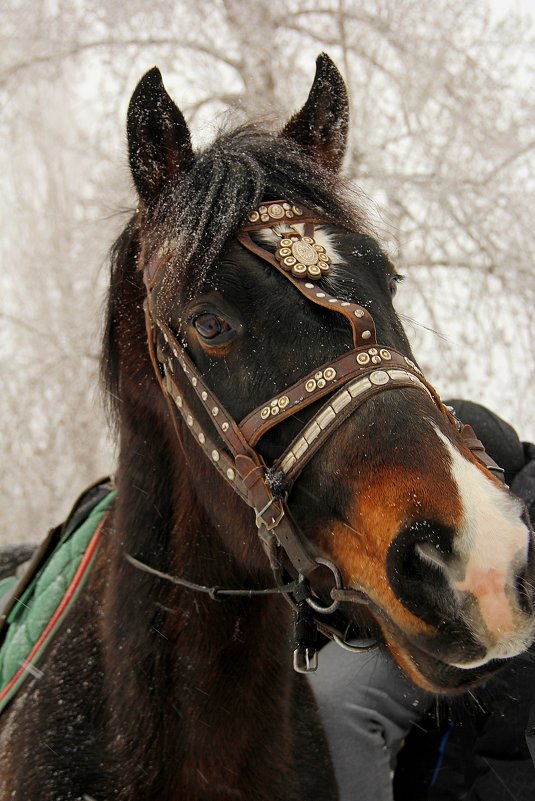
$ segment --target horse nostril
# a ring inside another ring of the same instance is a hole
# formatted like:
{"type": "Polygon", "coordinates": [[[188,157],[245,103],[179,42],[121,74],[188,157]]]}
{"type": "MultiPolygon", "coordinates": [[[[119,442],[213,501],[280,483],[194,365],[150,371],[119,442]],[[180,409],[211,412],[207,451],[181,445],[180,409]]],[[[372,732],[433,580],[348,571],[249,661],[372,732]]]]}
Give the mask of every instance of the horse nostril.
{"type": "Polygon", "coordinates": [[[442,626],[445,620],[452,619],[458,613],[456,595],[453,589],[452,580],[455,570],[456,559],[454,555],[454,530],[446,525],[430,520],[419,520],[414,522],[400,531],[390,546],[387,561],[387,573],[392,589],[399,600],[407,609],[433,625],[442,626]]]}
{"type": "Polygon", "coordinates": [[[434,544],[427,541],[415,542],[414,549],[417,555],[422,559],[430,563],[435,567],[445,571],[448,569],[449,554],[445,553],[441,550],[440,545],[436,543],[434,544]]]}

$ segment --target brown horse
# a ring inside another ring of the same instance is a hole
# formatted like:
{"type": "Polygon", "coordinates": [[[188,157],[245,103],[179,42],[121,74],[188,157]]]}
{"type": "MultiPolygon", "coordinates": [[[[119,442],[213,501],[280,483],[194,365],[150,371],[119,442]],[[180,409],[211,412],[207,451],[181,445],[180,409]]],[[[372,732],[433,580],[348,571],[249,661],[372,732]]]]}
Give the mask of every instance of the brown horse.
{"type": "Polygon", "coordinates": [[[186,122],[166,92],[156,68],[145,75],[133,94],[128,115],[129,156],[140,205],[114,247],[102,370],[119,432],[118,494],[103,531],[89,580],[40,665],[41,675],[28,681],[0,719],[0,798],[16,801],[252,801],[298,801],[337,798],[327,747],[305,677],[291,666],[292,609],[297,612],[295,667],[301,672],[314,668],[316,627],[342,643],[353,625],[373,628],[408,674],[421,685],[439,693],[464,689],[488,676],[533,640],[531,536],[517,502],[487,468],[492,465],[470,432],[455,420],[417,368],[391,301],[398,276],[368,229],[339,173],[347,135],[348,105],[345,85],[330,59],[321,55],[309,99],[278,135],[247,126],[222,135],[202,153],[193,152],[186,122]]]}

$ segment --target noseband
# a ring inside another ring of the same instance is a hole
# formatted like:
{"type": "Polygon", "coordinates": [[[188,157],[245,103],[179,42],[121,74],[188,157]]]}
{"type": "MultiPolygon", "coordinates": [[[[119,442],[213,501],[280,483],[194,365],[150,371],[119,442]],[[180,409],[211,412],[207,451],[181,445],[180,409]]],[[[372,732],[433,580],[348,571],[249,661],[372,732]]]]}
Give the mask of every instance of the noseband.
{"type": "Polygon", "coordinates": [[[178,415],[220,475],[254,512],[259,535],[278,583],[283,571],[281,552],[285,553],[299,579],[301,591],[285,595],[299,614],[296,628],[299,645],[294,656],[294,667],[300,671],[314,670],[317,663],[308,635],[315,628],[345,646],[345,633],[316,615],[332,614],[342,601],[367,602],[365,592],[343,588],[340,571],[332,562],[311,556],[286,500],[293,484],[305,466],[346,419],[367,400],[388,390],[414,388],[425,393],[435,404],[446,420],[458,430],[476,458],[490,470],[501,470],[487,454],[469,426],[462,426],[442,403],[438,395],[413,362],[395,349],[377,344],[374,317],[361,305],[334,297],[316,282],[331,270],[329,254],[314,238],[316,226],[327,224],[315,213],[282,200],[267,202],[252,212],[236,234],[242,246],[271,266],[311,303],[342,315],[349,324],[352,332],[353,349],[320,366],[252,411],[240,422],[235,421],[208,386],[176,335],[157,313],[155,282],[162,264],[161,254],[148,262],[143,271],[147,295],[144,305],[150,353],[157,378],[172,411],[172,417],[178,434],[178,415]],[[263,435],[277,424],[320,400],[325,401],[271,466],[267,466],[255,447],[263,435]],[[327,606],[310,589],[310,576],[322,564],[332,571],[335,584],[327,606]],[[200,423],[185,397],[184,387],[193,390],[211,423],[211,432],[200,423]],[[274,253],[253,239],[252,233],[270,231],[279,239],[274,253]]]}

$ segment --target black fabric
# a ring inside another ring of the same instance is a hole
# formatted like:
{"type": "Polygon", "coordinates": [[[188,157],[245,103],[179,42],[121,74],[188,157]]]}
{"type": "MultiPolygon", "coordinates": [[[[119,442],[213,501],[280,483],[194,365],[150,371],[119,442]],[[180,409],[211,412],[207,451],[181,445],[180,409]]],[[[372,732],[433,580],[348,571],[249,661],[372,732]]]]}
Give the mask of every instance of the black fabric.
{"type": "Polygon", "coordinates": [[[444,402],[453,408],[457,417],[464,423],[471,425],[479,438],[483,443],[487,452],[505,472],[505,482],[509,487],[514,477],[523,467],[525,463],[525,455],[523,445],[513,427],[508,423],[482,405],[470,401],[453,398],[444,402]]]}
{"type": "Polygon", "coordinates": [[[515,476],[510,485],[512,491],[524,500],[528,513],[533,526],[535,519],[535,444],[529,443],[523,443],[523,448],[525,459],[525,465],[515,476]]]}

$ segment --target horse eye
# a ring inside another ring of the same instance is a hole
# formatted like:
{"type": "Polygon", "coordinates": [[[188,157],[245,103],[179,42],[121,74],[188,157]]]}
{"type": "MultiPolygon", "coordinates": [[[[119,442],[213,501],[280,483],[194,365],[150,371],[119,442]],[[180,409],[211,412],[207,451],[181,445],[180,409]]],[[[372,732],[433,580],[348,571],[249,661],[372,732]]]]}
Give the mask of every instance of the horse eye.
{"type": "Polygon", "coordinates": [[[230,324],[224,319],[212,313],[203,313],[194,318],[193,323],[198,334],[205,340],[213,340],[220,335],[231,330],[230,324]]]}
{"type": "Polygon", "coordinates": [[[393,275],[389,275],[387,280],[388,282],[388,288],[392,298],[396,295],[398,284],[404,280],[404,276],[400,274],[395,274],[393,275]]]}

